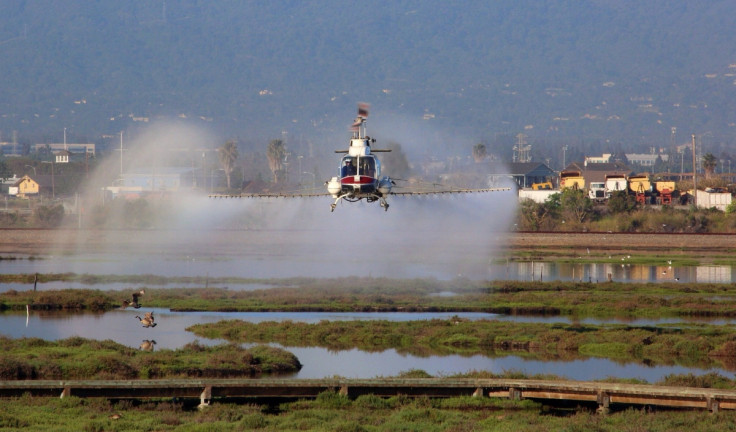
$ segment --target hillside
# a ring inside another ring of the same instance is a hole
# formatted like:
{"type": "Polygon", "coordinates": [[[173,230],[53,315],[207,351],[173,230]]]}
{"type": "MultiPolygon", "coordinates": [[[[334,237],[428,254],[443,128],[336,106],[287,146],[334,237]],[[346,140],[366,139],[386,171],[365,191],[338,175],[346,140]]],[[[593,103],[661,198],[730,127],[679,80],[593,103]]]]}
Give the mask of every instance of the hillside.
{"type": "Polygon", "coordinates": [[[677,127],[676,142],[687,142],[691,133],[707,134],[712,145],[731,143],[736,86],[736,46],[731,42],[736,3],[716,0],[702,4],[656,0],[644,2],[615,0],[462,2],[405,0],[386,2],[280,2],[234,1],[202,2],[197,0],[97,2],[83,0],[15,1],[0,2],[0,74],[0,131],[5,142],[16,129],[23,140],[58,140],[65,126],[71,140],[101,141],[101,136],[140,126],[161,117],[173,117],[207,125],[220,134],[260,142],[286,134],[294,139],[341,143],[358,101],[371,101],[373,125],[384,124],[383,138],[402,139],[390,129],[402,121],[430,131],[429,136],[444,147],[467,147],[477,139],[492,142],[500,135],[514,136],[522,131],[534,140],[573,140],[629,146],[671,145],[671,127],[677,127]]]}

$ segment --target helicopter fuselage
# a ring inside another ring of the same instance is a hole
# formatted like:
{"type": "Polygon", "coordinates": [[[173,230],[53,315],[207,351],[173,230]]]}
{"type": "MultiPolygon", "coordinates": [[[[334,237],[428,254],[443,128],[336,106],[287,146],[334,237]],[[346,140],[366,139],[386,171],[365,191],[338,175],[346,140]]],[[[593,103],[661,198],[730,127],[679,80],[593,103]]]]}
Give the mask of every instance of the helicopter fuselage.
{"type": "Polygon", "coordinates": [[[375,155],[371,154],[370,143],[376,141],[367,136],[363,137],[355,134],[347,151],[335,151],[339,153],[347,153],[341,158],[338,176],[332,177],[327,183],[327,190],[336,201],[331,205],[333,211],[339,201],[343,199],[350,202],[354,202],[364,199],[368,202],[381,201],[381,206],[387,209],[388,205],[385,198],[390,192],[392,183],[389,177],[381,177],[381,166],[380,161],[375,155]]]}

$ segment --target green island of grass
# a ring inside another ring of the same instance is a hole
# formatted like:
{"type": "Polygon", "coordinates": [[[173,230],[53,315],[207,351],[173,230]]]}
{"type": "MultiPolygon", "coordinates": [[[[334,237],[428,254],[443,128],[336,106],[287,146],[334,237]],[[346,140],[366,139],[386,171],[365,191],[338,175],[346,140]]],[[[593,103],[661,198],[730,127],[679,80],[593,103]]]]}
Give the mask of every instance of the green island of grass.
{"type": "Polygon", "coordinates": [[[360,321],[324,321],[312,324],[288,321],[251,323],[240,320],[230,320],[190,326],[187,330],[201,337],[226,340],[239,343],[278,343],[284,346],[318,346],[333,350],[357,349],[372,352],[394,349],[399,353],[421,356],[458,354],[497,357],[513,355],[544,361],[581,359],[591,357],[609,358],[615,361],[632,362],[649,365],[678,365],[702,368],[736,368],[736,329],[730,325],[720,326],[701,324],[676,324],[653,326],[629,326],[621,324],[600,325],[528,323],[491,320],[468,320],[454,317],[441,320],[405,321],[370,320],[360,321]]]}
{"type": "MultiPolygon", "coordinates": [[[[481,312],[514,315],[538,315],[589,318],[734,317],[736,313],[733,303],[736,299],[733,283],[662,283],[485,281],[462,279],[443,281],[432,279],[399,280],[382,278],[336,278],[332,279],[303,279],[265,280],[259,282],[272,287],[248,290],[221,288],[146,288],[146,294],[139,300],[147,307],[167,308],[174,311],[269,312],[273,311],[292,312],[302,311],[323,312],[481,312]]],[[[63,289],[59,290],[20,291],[12,290],[0,294],[0,310],[47,309],[104,311],[121,307],[122,301],[130,298],[131,290],[117,291],[90,289],[63,289]]]]}
{"type": "Polygon", "coordinates": [[[265,374],[294,373],[302,367],[295,355],[285,350],[264,345],[246,349],[234,344],[207,346],[194,342],[175,350],[162,349],[149,352],[125,346],[111,340],[99,341],[75,337],[57,341],[47,341],[36,338],[14,339],[0,336],[0,380],[53,379],[143,379],[166,378],[236,378],[253,377],[265,374]]]}

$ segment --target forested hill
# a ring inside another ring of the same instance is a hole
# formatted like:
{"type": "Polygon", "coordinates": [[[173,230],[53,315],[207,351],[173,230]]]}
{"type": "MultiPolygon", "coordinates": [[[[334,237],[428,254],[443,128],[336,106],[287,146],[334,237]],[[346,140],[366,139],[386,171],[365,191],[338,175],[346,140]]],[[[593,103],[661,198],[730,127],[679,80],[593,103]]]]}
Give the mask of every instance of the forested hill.
{"type": "Polygon", "coordinates": [[[663,0],[513,1],[400,0],[355,2],[339,0],[305,1],[178,0],[108,1],[74,0],[18,1],[0,1],[0,131],[5,141],[14,130],[33,139],[58,139],[64,126],[75,138],[93,140],[161,116],[174,116],[211,125],[225,135],[256,139],[280,136],[281,132],[318,139],[346,132],[358,101],[372,102],[372,119],[409,118],[450,134],[480,139],[523,132],[532,137],[583,137],[668,145],[672,126],[686,138],[693,132],[728,138],[734,133],[736,94],[735,2],[727,0],[696,2],[663,0]]]}

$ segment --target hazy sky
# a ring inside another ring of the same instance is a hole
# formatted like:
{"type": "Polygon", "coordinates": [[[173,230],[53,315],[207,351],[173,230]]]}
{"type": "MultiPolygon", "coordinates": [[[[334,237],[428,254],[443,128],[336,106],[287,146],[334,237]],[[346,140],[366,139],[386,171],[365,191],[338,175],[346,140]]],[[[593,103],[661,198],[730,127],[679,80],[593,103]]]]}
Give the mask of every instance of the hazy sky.
{"type": "Polygon", "coordinates": [[[164,116],[207,126],[220,135],[262,140],[282,135],[323,142],[341,140],[358,101],[371,102],[374,125],[399,117],[411,128],[428,129],[435,141],[452,148],[452,140],[470,142],[523,132],[539,140],[566,136],[635,141],[668,140],[672,126],[681,131],[727,136],[733,126],[735,55],[732,20],[736,7],[732,2],[612,1],[465,1],[291,2],[199,2],[191,0],[98,2],[79,0],[33,2],[12,0],[0,3],[0,74],[0,130],[6,138],[15,130],[41,138],[56,135],[66,126],[71,137],[101,138],[164,116]]]}

